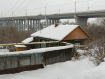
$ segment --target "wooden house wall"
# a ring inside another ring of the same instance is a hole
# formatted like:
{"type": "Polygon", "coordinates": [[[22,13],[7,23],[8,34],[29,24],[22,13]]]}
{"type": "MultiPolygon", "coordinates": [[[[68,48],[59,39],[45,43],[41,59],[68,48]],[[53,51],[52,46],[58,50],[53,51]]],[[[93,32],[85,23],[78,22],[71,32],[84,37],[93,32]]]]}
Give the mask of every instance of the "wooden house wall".
{"type": "Polygon", "coordinates": [[[88,39],[90,37],[79,27],[76,28],[76,29],[69,34],[64,38],[62,39],[65,40],[70,40],[83,39],[88,39]]]}

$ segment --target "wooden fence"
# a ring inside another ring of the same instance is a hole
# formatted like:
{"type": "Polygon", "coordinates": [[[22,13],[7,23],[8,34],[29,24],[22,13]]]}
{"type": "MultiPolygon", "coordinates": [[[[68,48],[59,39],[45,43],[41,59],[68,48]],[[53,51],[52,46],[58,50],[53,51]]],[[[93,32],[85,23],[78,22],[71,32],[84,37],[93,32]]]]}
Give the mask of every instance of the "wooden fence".
{"type": "Polygon", "coordinates": [[[0,56],[0,74],[13,73],[15,73],[23,71],[35,69],[39,68],[43,68],[43,65],[53,64],[58,62],[62,62],[65,61],[70,60],[73,55],[72,48],[67,48],[65,49],[60,50],[56,50],[45,52],[37,53],[25,54],[11,55],[0,56]]]}
{"type": "Polygon", "coordinates": [[[63,62],[68,60],[72,60],[71,59],[73,56],[73,49],[71,48],[67,48],[69,49],[65,49],[59,50],[51,51],[43,53],[43,61],[45,65],[53,64],[59,62],[63,62]]]}
{"type": "Polygon", "coordinates": [[[33,65],[42,64],[42,53],[34,53],[32,54],[25,54],[21,55],[23,54],[17,55],[4,56],[0,56],[0,70],[8,69],[21,67],[25,66],[29,66],[33,65]]]}

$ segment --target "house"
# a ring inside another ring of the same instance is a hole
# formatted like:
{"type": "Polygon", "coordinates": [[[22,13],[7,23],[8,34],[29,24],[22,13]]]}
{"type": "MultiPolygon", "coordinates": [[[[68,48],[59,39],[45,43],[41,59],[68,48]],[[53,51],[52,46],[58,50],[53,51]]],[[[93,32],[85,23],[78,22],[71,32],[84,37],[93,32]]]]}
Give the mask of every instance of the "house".
{"type": "Polygon", "coordinates": [[[66,44],[63,44],[66,42],[67,45],[67,41],[69,43],[76,44],[74,43],[83,44],[85,40],[89,38],[89,36],[77,25],[62,25],[54,24],[56,25],[52,25],[30,35],[32,36],[28,38],[22,41],[22,42],[26,44],[27,45],[26,46],[23,45],[15,45],[17,51],[15,52],[0,53],[0,62],[1,60],[0,69],[0,74],[8,73],[12,73],[19,72],[26,70],[31,70],[39,68],[43,68],[44,66],[42,65],[46,65],[53,64],[58,62],[62,62],[66,61],[71,60],[72,57],[76,57],[77,53],[75,53],[74,46],[74,45],[68,45],[64,46],[66,44]],[[64,43],[61,42],[46,43],[42,43],[40,42],[45,42],[47,41],[63,41],[64,43]],[[31,50],[26,50],[25,49],[25,47],[27,46],[27,48],[31,50]],[[40,44],[36,43],[37,42],[41,43],[40,44]],[[37,44],[31,43],[34,42],[37,44]],[[22,51],[23,49],[24,51],[22,51]],[[29,44],[30,43],[32,44],[29,44]]]}
{"type": "MultiPolygon", "coordinates": [[[[22,41],[24,43],[34,42],[38,42],[53,41],[62,41],[74,44],[77,43],[82,44],[83,45],[85,40],[91,38],[78,26],[80,25],[62,25],[54,24],[56,25],[52,25],[36,32],[30,35],[32,36],[22,41]]],[[[38,44],[29,46],[32,48],[40,48],[47,47],[60,46],[65,45],[60,43],[58,44],[47,44],[42,45],[40,44],[41,45],[38,44]]]]}

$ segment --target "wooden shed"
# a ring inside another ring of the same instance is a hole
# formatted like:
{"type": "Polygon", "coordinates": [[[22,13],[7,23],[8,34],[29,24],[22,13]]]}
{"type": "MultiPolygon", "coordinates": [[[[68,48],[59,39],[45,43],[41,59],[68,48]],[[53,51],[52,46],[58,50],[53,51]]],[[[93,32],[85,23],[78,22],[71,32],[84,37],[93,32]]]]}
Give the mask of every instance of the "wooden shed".
{"type": "Polygon", "coordinates": [[[14,45],[16,49],[16,51],[24,51],[26,47],[25,45],[14,45]]]}

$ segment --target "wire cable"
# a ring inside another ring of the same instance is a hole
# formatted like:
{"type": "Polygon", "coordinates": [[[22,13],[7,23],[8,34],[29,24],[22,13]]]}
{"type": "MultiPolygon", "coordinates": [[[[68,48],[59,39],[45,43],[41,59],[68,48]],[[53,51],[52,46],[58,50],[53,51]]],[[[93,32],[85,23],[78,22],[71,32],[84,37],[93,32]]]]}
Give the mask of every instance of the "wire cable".
{"type": "Polygon", "coordinates": [[[6,15],[14,8],[19,1],[20,0],[18,0],[9,11],[8,11],[6,15]]]}
{"type": "Polygon", "coordinates": [[[24,0],[20,5],[14,12],[12,13],[17,12],[15,11],[19,9],[18,8],[19,8],[24,4],[26,0],[24,0]]]}
{"type": "Polygon", "coordinates": [[[23,8],[16,13],[17,15],[20,11],[24,11],[22,10],[27,7],[34,1],[32,0],[25,6],[24,7],[24,8],[23,8]]]}
{"type": "Polygon", "coordinates": [[[91,6],[92,8],[95,4],[96,6],[96,3],[97,3],[101,0],[98,0],[97,2],[91,6]]]}

